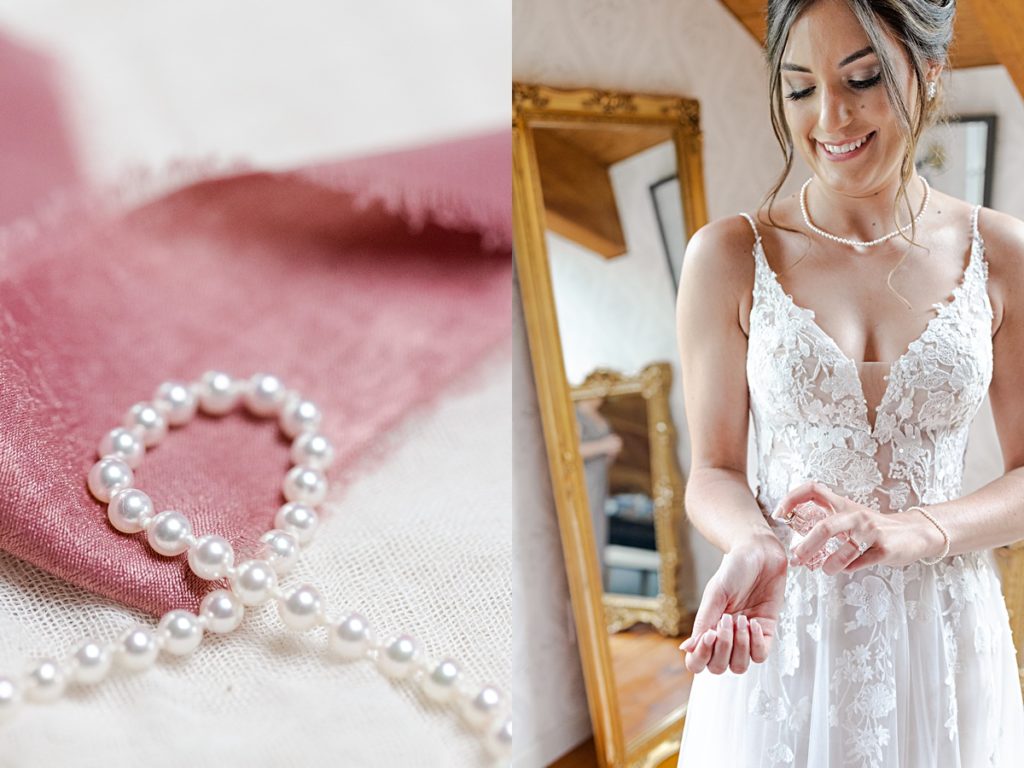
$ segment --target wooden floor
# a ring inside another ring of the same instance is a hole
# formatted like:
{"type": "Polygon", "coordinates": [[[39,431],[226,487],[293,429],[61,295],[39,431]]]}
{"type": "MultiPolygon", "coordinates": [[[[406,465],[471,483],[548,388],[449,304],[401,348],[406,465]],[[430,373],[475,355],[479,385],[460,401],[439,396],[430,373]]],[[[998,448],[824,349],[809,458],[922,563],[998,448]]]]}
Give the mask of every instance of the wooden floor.
{"type": "Polygon", "coordinates": [[[594,742],[591,738],[557,760],[548,767],[550,768],[600,768],[596,755],[594,742]]]}
{"type": "MultiPolygon", "coordinates": [[[[630,629],[610,636],[612,661],[625,744],[657,724],[674,711],[686,705],[694,676],[684,666],[684,654],[677,648],[683,637],[664,637],[648,625],[637,625],[630,629]]],[[[553,763],[551,768],[595,768],[599,767],[593,739],[588,740],[553,763]]],[[[674,767],[676,759],[674,755],[661,765],[674,767]]]]}
{"type": "Polygon", "coordinates": [[[677,648],[683,637],[664,637],[649,625],[643,624],[610,636],[613,671],[618,696],[625,744],[663,720],[674,711],[684,706],[688,700],[693,676],[684,666],[684,653],[677,648]]]}
{"type": "MultiPolygon", "coordinates": [[[[592,737],[550,765],[550,768],[600,768],[596,755],[594,743],[592,737]]],[[[657,768],[677,768],[678,755],[673,755],[661,763],[657,768]]]]}

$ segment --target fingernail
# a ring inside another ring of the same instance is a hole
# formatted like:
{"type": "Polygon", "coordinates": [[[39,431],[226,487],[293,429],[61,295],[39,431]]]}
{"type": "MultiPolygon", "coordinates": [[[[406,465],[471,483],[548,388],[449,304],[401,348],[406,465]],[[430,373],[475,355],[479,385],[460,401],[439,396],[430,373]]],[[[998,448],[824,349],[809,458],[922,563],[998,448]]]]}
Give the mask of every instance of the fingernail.
{"type": "Polygon", "coordinates": [[[737,623],[738,627],[742,630],[746,630],[748,626],[748,620],[745,614],[740,614],[737,618],[737,623]]]}
{"type": "Polygon", "coordinates": [[[758,619],[751,619],[751,626],[755,631],[759,631],[763,632],[763,629],[758,619]]]}
{"type": "Polygon", "coordinates": [[[717,632],[714,630],[708,630],[705,634],[702,641],[705,645],[709,647],[713,645],[715,640],[717,637],[717,632]]]}
{"type": "Polygon", "coordinates": [[[692,647],[694,643],[695,637],[691,636],[685,640],[679,645],[679,649],[688,651],[692,647]]]}

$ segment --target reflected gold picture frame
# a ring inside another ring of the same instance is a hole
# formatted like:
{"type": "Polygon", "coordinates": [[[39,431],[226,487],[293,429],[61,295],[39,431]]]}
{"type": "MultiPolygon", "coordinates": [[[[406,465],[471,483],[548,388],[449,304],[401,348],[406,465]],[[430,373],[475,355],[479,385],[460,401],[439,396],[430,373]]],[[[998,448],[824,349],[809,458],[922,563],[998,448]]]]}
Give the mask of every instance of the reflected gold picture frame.
{"type": "Polygon", "coordinates": [[[671,363],[658,361],[647,365],[640,372],[631,375],[605,368],[595,370],[579,385],[571,388],[573,401],[596,397],[607,399],[630,394],[641,396],[646,406],[647,430],[650,451],[651,497],[654,506],[653,523],[660,564],[658,573],[659,595],[652,597],[604,593],[603,601],[609,633],[616,633],[641,622],[649,624],[665,635],[674,636],[691,627],[684,623],[684,608],[680,596],[678,571],[681,558],[679,528],[683,513],[684,483],[675,450],[677,433],[670,411],[669,394],[672,382],[671,363]]]}

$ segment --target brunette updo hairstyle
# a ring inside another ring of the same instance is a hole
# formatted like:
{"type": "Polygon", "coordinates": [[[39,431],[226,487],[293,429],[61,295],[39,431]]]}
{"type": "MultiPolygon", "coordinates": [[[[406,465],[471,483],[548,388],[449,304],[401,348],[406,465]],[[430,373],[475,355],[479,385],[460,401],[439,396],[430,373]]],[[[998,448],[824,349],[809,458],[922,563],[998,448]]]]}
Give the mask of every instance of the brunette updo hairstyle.
{"type": "MultiPolygon", "coordinates": [[[[912,174],[918,141],[924,130],[940,120],[945,87],[939,82],[934,100],[928,101],[925,77],[930,61],[940,62],[948,73],[948,52],[952,37],[957,0],[844,0],[859,21],[879,59],[883,84],[897,117],[906,146],[901,165],[901,181],[892,212],[894,228],[898,227],[896,215],[901,197],[912,222],[914,214],[906,191],[912,174]],[[902,85],[896,81],[894,62],[884,43],[883,27],[903,46],[916,77],[917,107],[911,115],[902,85]]],[[[767,10],[767,30],[765,50],[769,72],[769,93],[773,131],[784,155],[785,163],[782,173],[759,207],[768,204],[768,219],[774,225],[771,207],[792,169],[794,150],[793,140],[784,116],[781,74],[782,57],[793,24],[801,14],[819,0],[769,0],[767,10]]],[[[905,254],[886,279],[890,290],[894,290],[889,280],[905,258],[905,254]]],[[[912,243],[917,228],[911,225],[911,238],[902,237],[912,243]]]]}

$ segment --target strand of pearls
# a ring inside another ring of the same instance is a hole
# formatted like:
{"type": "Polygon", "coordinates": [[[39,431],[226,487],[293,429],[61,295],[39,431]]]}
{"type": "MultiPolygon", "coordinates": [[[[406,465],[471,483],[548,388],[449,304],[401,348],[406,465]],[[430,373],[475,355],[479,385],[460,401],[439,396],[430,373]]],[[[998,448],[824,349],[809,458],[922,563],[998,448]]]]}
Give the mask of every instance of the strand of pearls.
{"type": "Polygon", "coordinates": [[[397,633],[380,640],[369,621],[356,611],[328,615],[320,589],[308,582],[283,589],[278,582],[298,562],[300,548],[310,543],[318,527],[317,505],[325,500],[329,487],[324,473],[334,460],[335,450],[329,439],[318,432],[322,413],[314,403],[287,389],[278,377],[260,372],[244,382],[221,372],[209,371],[197,382],[166,382],[157,389],[151,401],[134,404],[125,415],[122,425],[108,432],[99,443],[99,459],[88,472],[88,487],[93,496],[108,505],[108,519],[113,527],[124,534],[143,534],[152,550],[168,558],[186,554],[189,567],[200,578],[212,581],[226,579],[228,587],[211,590],[202,600],[198,615],[177,608],[163,615],[155,628],[143,625],[129,627],[114,641],[87,639],[76,645],[64,658],[38,659],[22,677],[0,675],[0,723],[10,718],[25,700],[39,704],[59,699],[68,684],[91,685],[102,681],[115,665],[131,672],[153,667],[160,653],[182,656],[196,650],[206,632],[229,633],[241,624],[246,610],[273,601],[283,624],[290,630],[302,632],[325,627],[329,653],[342,660],[370,659],[388,679],[411,681],[431,701],[452,706],[482,738],[486,750],[496,758],[507,758],[511,750],[512,726],[505,695],[495,685],[470,683],[456,659],[427,657],[421,642],[407,633],[397,633]],[[277,419],[282,432],[292,440],[292,464],[282,483],[283,504],[274,515],[274,527],[262,536],[255,556],[236,565],[233,546],[215,533],[196,536],[187,517],[176,509],[157,512],[149,495],[134,487],[134,473],[148,449],[158,445],[171,427],[184,426],[200,411],[215,417],[232,412],[241,401],[253,415],[277,419]]]}
{"type": "Polygon", "coordinates": [[[855,247],[868,247],[880,244],[893,238],[909,229],[912,224],[916,224],[924,213],[927,207],[930,195],[930,187],[924,176],[920,176],[924,189],[924,197],[920,210],[911,222],[882,237],[869,241],[861,241],[840,237],[819,228],[811,222],[806,205],[806,190],[813,178],[808,178],[801,187],[799,198],[801,209],[805,223],[809,229],[823,237],[842,244],[855,247]]]}

